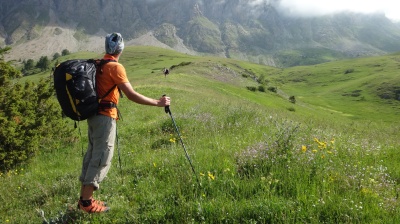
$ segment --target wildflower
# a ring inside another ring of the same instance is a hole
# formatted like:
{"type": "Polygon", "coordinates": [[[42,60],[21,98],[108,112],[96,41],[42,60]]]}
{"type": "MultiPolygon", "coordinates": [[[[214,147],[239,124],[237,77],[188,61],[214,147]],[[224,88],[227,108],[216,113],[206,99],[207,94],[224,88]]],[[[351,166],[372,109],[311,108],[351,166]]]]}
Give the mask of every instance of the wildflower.
{"type": "Polygon", "coordinates": [[[154,162],[153,161],[153,166],[156,167],[157,167],[156,163],[154,162]]]}
{"type": "Polygon", "coordinates": [[[311,151],[314,153],[317,153],[319,151],[315,149],[311,151]]]}
{"type": "Polygon", "coordinates": [[[334,138],[330,141],[332,145],[333,144],[335,143],[335,139],[334,138]]]}
{"type": "Polygon", "coordinates": [[[302,145],[302,149],[301,147],[302,152],[306,152],[307,151],[307,147],[304,145],[302,145]]]}
{"type": "Polygon", "coordinates": [[[322,149],[326,149],[327,148],[327,144],[324,142],[319,142],[319,144],[318,148],[322,149]]]}
{"type": "Polygon", "coordinates": [[[172,138],[168,140],[172,143],[175,143],[176,141],[176,139],[174,138],[172,138]]]}
{"type": "Polygon", "coordinates": [[[369,181],[372,183],[376,183],[375,179],[371,178],[369,178],[369,181]]]}
{"type": "Polygon", "coordinates": [[[320,141],[316,138],[314,138],[314,141],[318,144],[318,148],[322,149],[327,148],[327,143],[326,142],[322,142],[320,141]]]}
{"type": "Polygon", "coordinates": [[[208,172],[208,177],[213,180],[215,179],[215,176],[210,172],[208,172]]]}
{"type": "Polygon", "coordinates": [[[205,174],[201,172],[200,171],[200,176],[205,176],[205,174]]]}

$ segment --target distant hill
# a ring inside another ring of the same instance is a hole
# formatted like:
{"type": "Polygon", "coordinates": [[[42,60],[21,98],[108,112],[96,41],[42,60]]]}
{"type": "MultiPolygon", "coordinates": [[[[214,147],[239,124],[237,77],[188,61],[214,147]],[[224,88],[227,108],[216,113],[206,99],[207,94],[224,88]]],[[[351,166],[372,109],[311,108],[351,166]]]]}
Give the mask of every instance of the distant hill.
{"type": "Polygon", "coordinates": [[[290,17],[282,14],[276,7],[276,0],[256,7],[239,0],[222,1],[176,0],[165,1],[157,0],[129,0],[113,1],[91,0],[60,1],[56,0],[15,0],[11,1],[0,0],[0,46],[10,46],[14,49],[6,56],[6,60],[36,59],[44,55],[50,56],[65,49],[72,51],[88,51],[103,52],[104,34],[115,31],[122,33],[128,45],[148,45],[161,47],[195,55],[210,55],[245,60],[278,67],[285,67],[316,64],[339,59],[366,56],[381,55],[392,52],[400,51],[400,27],[381,14],[366,15],[362,14],[344,13],[330,16],[306,18],[290,17]]]}

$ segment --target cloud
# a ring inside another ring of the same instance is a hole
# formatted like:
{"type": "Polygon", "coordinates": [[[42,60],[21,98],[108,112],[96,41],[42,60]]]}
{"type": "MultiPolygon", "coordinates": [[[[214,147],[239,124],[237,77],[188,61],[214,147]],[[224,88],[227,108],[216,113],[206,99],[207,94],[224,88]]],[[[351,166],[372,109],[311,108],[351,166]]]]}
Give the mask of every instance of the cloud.
{"type": "Polygon", "coordinates": [[[266,3],[274,5],[277,9],[289,15],[300,16],[309,16],[309,17],[326,15],[338,13],[343,12],[348,12],[363,13],[367,14],[372,13],[380,13],[385,14],[388,18],[396,21],[400,21],[400,1],[394,0],[247,0],[248,4],[256,7],[266,3]]]}
{"type": "Polygon", "coordinates": [[[349,12],[364,13],[368,14],[371,13],[384,13],[387,17],[391,19],[396,20],[400,19],[400,15],[398,15],[400,8],[400,2],[391,0],[379,0],[381,1],[373,0],[328,0],[324,1],[318,0],[281,0],[279,3],[279,7],[285,11],[292,14],[296,14],[304,16],[315,16],[331,14],[349,11],[349,12]]]}

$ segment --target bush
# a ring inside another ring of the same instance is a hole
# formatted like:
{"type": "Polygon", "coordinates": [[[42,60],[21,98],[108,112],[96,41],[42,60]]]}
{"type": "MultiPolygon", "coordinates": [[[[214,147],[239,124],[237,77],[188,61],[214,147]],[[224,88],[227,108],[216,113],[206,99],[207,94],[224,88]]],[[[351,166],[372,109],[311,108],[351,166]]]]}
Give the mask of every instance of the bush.
{"type": "Polygon", "coordinates": [[[69,55],[70,53],[71,52],[67,49],[64,49],[61,54],[63,56],[69,55]]]}
{"type": "Polygon", "coordinates": [[[2,103],[0,106],[0,122],[2,127],[0,131],[0,172],[8,170],[23,162],[27,161],[34,156],[37,151],[48,146],[52,142],[47,139],[59,139],[67,131],[63,121],[61,119],[61,113],[60,108],[54,96],[54,89],[48,80],[41,79],[39,83],[28,82],[24,83],[13,82],[11,81],[19,76],[19,72],[8,64],[0,60],[0,99],[2,103]]]}
{"type": "Polygon", "coordinates": [[[172,65],[170,68],[170,70],[174,69],[178,67],[180,67],[187,66],[191,64],[191,62],[181,62],[180,64],[176,65],[172,65]]]}
{"type": "Polygon", "coordinates": [[[277,93],[277,88],[275,87],[268,87],[268,90],[272,92],[277,93]]]}
{"type": "Polygon", "coordinates": [[[257,88],[253,86],[247,86],[246,88],[251,91],[254,92],[258,89],[257,88]]]}
{"type": "Polygon", "coordinates": [[[355,72],[354,71],[354,69],[348,69],[346,70],[345,70],[344,74],[347,74],[355,72]]]}
{"type": "Polygon", "coordinates": [[[286,109],[289,111],[294,112],[296,111],[294,107],[290,107],[286,109]]]}
{"type": "Polygon", "coordinates": [[[294,104],[296,103],[296,101],[295,96],[290,96],[289,99],[290,102],[294,104]]]}

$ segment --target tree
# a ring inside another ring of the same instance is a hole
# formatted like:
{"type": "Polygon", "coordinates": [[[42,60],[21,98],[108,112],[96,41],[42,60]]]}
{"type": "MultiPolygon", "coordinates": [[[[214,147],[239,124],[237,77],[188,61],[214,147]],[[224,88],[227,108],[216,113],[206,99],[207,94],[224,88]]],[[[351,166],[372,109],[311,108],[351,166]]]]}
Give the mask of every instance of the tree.
{"type": "Polygon", "coordinates": [[[1,62],[3,59],[3,55],[7,53],[8,53],[9,50],[11,50],[11,47],[7,47],[3,48],[0,47],[0,58],[1,62]]]}
{"type": "Polygon", "coordinates": [[[41,69],[41,71],[44,71],[49,69],[50,67],[50,61],[47,56],[42,56],[39,60],[36,65],[37,68],[41,69]]]}
{"type": "Polygon", "coordinates": [[[33,59],[29,59],[25,62],[24,63],[24,68],[22,68],[26,71],[28,71],[34,68],[35,67],[34,62],[34,60],[33,59]]]}
{"type": "Polygon", "coordinates": [[[58,52],[53,55],[53,60],[55,60],[61,56],[58,52]]]}
{"type": "Polygon", "coordinates": [[[62,52],[62,56],[65,56],[70,54],[70,51],[66,49],[65,48],[62,52]]]}

